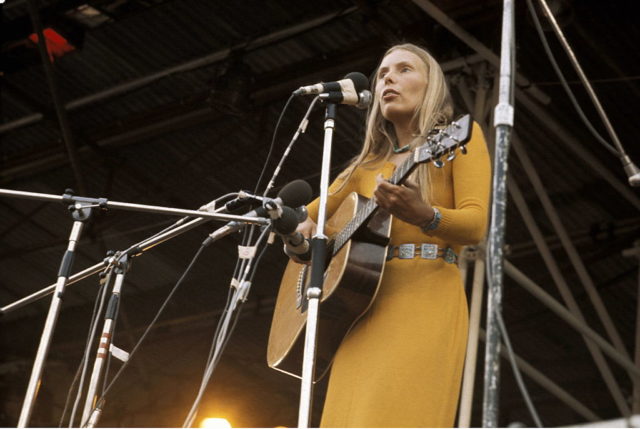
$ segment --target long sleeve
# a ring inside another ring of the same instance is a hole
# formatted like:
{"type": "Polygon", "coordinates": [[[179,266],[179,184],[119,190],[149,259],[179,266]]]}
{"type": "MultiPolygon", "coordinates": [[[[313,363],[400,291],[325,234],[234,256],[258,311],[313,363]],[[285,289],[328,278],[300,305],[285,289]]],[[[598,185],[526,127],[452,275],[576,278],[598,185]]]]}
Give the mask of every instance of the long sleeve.
{"type": "MultiPolygon", "coordinates": [[[[335,192],[343,184],[343,179],[339,178],[335,180],[329,187],[329,193],[327,201],[327,206],[326,219],[329,219],[338,208],[347,195],[348,195],[355,190],[358,179],[358,172],[355,172],[350,178],[346,185],[336,193],[335,192]]],[[[310,218],[317,222],[319,206],[319,197],[307,205],[308,214],[310,218]]]]}
{"type": "Polygon", "coordinates": [[[491,178],[491,170],[490,159],[482,130],[478,123],[473,122],[472,136],[467,148],[469,152],[465,155],[459,154],[452,163],[452,177],[454,197],[454,208],[444,207],[434,204],[440,211],[442,216],[438,227],[427,235],[439,238],[451,244],[476,244],[484,238],[487,226],[489,205],[491,178]]]}

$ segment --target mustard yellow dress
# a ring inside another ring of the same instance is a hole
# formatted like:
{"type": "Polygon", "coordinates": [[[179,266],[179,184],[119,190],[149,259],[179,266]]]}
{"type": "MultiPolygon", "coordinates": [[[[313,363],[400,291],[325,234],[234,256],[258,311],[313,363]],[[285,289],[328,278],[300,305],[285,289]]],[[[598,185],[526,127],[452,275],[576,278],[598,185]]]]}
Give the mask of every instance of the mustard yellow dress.
{"type": "MultiPolygon", "coordinates": [[[[347,336],[338,350],[332,368],[321,423],[323,427],[453,427],[457,407],[468,331],[468,309],[464,290],[457,265],[442,260],[417,259],[394,259],[386,262],[378,294],[372,306],[347,336]]],[[[452,247],[458,255],[463,245],[477,243],[485,236],[490,190],[490,161],[481,128],[475,122],[467,156],[459,154],[455,160],[438,169],[432,165],[430,171],[432,203],[443,214],[438,228],[426,234],[418,227],[392,217],[391,245],[428,243],[452,247]]],[[[327,219],[351,191],[370,198],[376,186],[376,175],[380,173],[389,179],[396,166],[388,161],[372,168],[359,168],[340,192],[328,197],[327,219]]],[[[308,206],[310,217],[317,220],[318,200],[308,206]]]]}

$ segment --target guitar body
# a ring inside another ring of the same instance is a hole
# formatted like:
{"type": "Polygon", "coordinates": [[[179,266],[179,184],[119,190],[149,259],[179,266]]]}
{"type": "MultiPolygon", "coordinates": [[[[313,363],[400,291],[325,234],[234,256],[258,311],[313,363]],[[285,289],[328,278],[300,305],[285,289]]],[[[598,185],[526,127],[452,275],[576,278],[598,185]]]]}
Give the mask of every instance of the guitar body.
{"type": "MultiPolygon", "coordinates": [[[[345,336],[371,305],[376,295],[381,278],[386,257],[386,248],[391,226],[390,217],[385,211],[377,211],[366,225],[359,231],[329,260],[324,275],[323,295],[320,303],[316,356],[316,382],[326,374],[337,350],[345,336]]],[[[302,294],[310,278],[310,268],[306,265],[289,261],[281,282],[270,333],[267,356],[269,366],[300,378],[302,365],[307,315],[306,311],[301,311],[302,294]]],[[[353,192],[343,202],[331,218],[326,222],[325,233],[330,239],[350,221],[368,200],[353,192]]]]}

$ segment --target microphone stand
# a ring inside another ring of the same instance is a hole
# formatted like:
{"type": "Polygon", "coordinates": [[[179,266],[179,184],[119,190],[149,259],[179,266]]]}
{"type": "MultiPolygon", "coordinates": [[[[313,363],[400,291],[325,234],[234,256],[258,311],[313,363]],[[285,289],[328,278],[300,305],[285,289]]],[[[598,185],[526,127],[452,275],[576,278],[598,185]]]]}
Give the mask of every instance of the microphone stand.
{"type": "Polygon", "coordinates": [[[504,0],[503,8],[500,73],[499,86],[499,102],[494,111],[495,149],[492,209],[488,253],[489,263],[487,264],[489,289],[487,302],[486,341],[482,427],[497,427],[498,417],[500,350],[500,333],[498,323],[498,316],[501,310],[503,283],[503,252],[506,221],[507,191],[506,186],[510,137],[513,126],[514,111],[513,102],[513,72],[515,68],[515,56],[514,9],[513,0],[504,0]]]}
{"type": "MultiPolygon", "coordinates": [[[[36,355],[19,420],[17,427],[26,427],[30,419],[40,383],[44,365],[58,317],[66,285],[70,283],[69,278],[74,258],[76,245],[79,240],[84,223],[90,216],[93,208],[119,208],[125,210],[192,216],[200,217],[178,227],[179,233],[174,230],[150,239],[130,248],[125,252],[125,256],[133,256],[140,253],[143,246],[147,249],[196,225],[212,219],[236,221],[266,225],[270,223],[269,219],[206,212],[127,203],[111,202],[104,198],[90,198],[73,196],[71,191],[67,190],[62,196],[46,194],[0,189],[0,196],[4,195],[19,198],[68,203],[74,222],[69,238],[68,246],[61,263],[58,275],[58,279],[53,289],[54,293],[36,355]]],[[[76,281],[89,275],[87,271],[93,271],[94,266],[76,275],[76,281]]],[[[44,296],[51,292],[41,292],[37,296],[44,296]]],[[[26,304],[27,300],[22,300],[21,306],[26,304]]],[[[4,307],[1,314],[7,312],[4,307]]]]}
{"type": "Polygon", "coordinates": [[[332,142],[337,108],[337,103],[328,102],[326,108],[324,130],[324,139],[320,186],[320,195],[317,228],[316,232],[311,242],[311,277],[306,296],[308,301],[307,306],[307,318],[302,372],[300,401],[298,421],[298,428],[308,428],[310,423],[316,354],[319,307],[324,279],[324,273],[326,261],[328,237],[324,234],[329,181],[332,142]]]}
{"type": "Polygon", "coordinates": [[[95,427],[102,411],[102,407],[96,407],[94,412],[92,412],[96,403],[98,386],[104,374],[104,366],[111,351],[113,335],[119,307],[119,299],[126,272],[130,269],[131,257],[125,254],[117,254],[114,259],[114,271],[116,275],[111,297],[104,318],[104,323],[88,388],[83,412],[81,422],[88,422],[86,427],[95,427]]]}
{"type": "MultiPolygon", "coordinates": [[[[268,224],[269,220],[262,218],[221,214],[212,214],[208,212],[188,210],[174,209],[156,206],[148,206],[128,204],[127,207],[143,207],[148,213],[153,208],[155,213],[184,214],[197,217],[185,223],[183,218],[174,224],[172,229],[145,239],[133,245],[123,252],[129,255],[138,255],[156,245],[168,240],[211,220],[233,220],[264,225],[268,224]]],[[[7,314],[22,307],[38,300],[52,293],[56,289],[56,284],[52,284],[34,293],[5,306],[0,308],[0,315],[7,314]]],[[[0,196],[7,195],[29,199],[40,199],[58,202],[60,197],[54,195],[23,192],[0,189],[0,196]],[[36,198],[36,196],[44,196],[41,198],[36,198]]],[[[68,277],[67,286],[94,275],[104,269],[104,262],[100,262],[68,277]]],[[[110,207],[114,204],[124,204],[122,203],[108,203],[110,207]]]]}
{"type": "Polygon", "coordinates": [[[71,232],[69,237],[67,249],[63,257],[58,274],[58,278],[55,289],[55,293],[52,299],[38,348],[23,405],[19,418],[17,427],[21,428],[26,427],[30,418],[37,393],[40,383],[41,376],[53,333],[60,311],[62,300],[75,255],[75,249],[80,237],[85,221],[89,219],[92,213],[92,209],[89,205],[81,203],[68,207],[73,210],[71,214],[74,221],[71,232]]]}

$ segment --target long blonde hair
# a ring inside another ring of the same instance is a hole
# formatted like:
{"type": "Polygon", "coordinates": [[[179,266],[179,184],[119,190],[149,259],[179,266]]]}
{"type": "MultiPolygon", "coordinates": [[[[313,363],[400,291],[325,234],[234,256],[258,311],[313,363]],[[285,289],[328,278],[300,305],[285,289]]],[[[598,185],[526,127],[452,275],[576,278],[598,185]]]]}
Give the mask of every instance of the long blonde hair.
{"type": "MultiPolygon", "coordinates": [[[[428,134],[434,127],[445,124],[451,120],[453,115],[453,106],[449,92],[442,69],[435,59],[424,49],[413,44],[407,43],[394,46],[387,50],[382,58],[397,50],[404,50],[412,53],[419,57],[425,65],[427,82],[422,99],[422,103],[416,107],[412,121],[417,127],[416,133],[410,144],[412,149],[419,145],[424,143],[428,134]]],[[[366,132],[362,150],[339,176],[343,181],[343,185],[348,181],[357,167],[361,166],[366,167],[390,157],[393,153],[393,146],[397,147],[398,143],[393,124],[384,118],[381,111],[379,97],[374,97],[373,102],[367,111],[366,132]]],[[[429,175],[428,164],[421,164],[410,177],[418,184],[422,197],[426,202],[430,202],[429,175]]],[[[372,80],[371,87],[374,94],[378,79],[379,64],[372,80]]]]}

